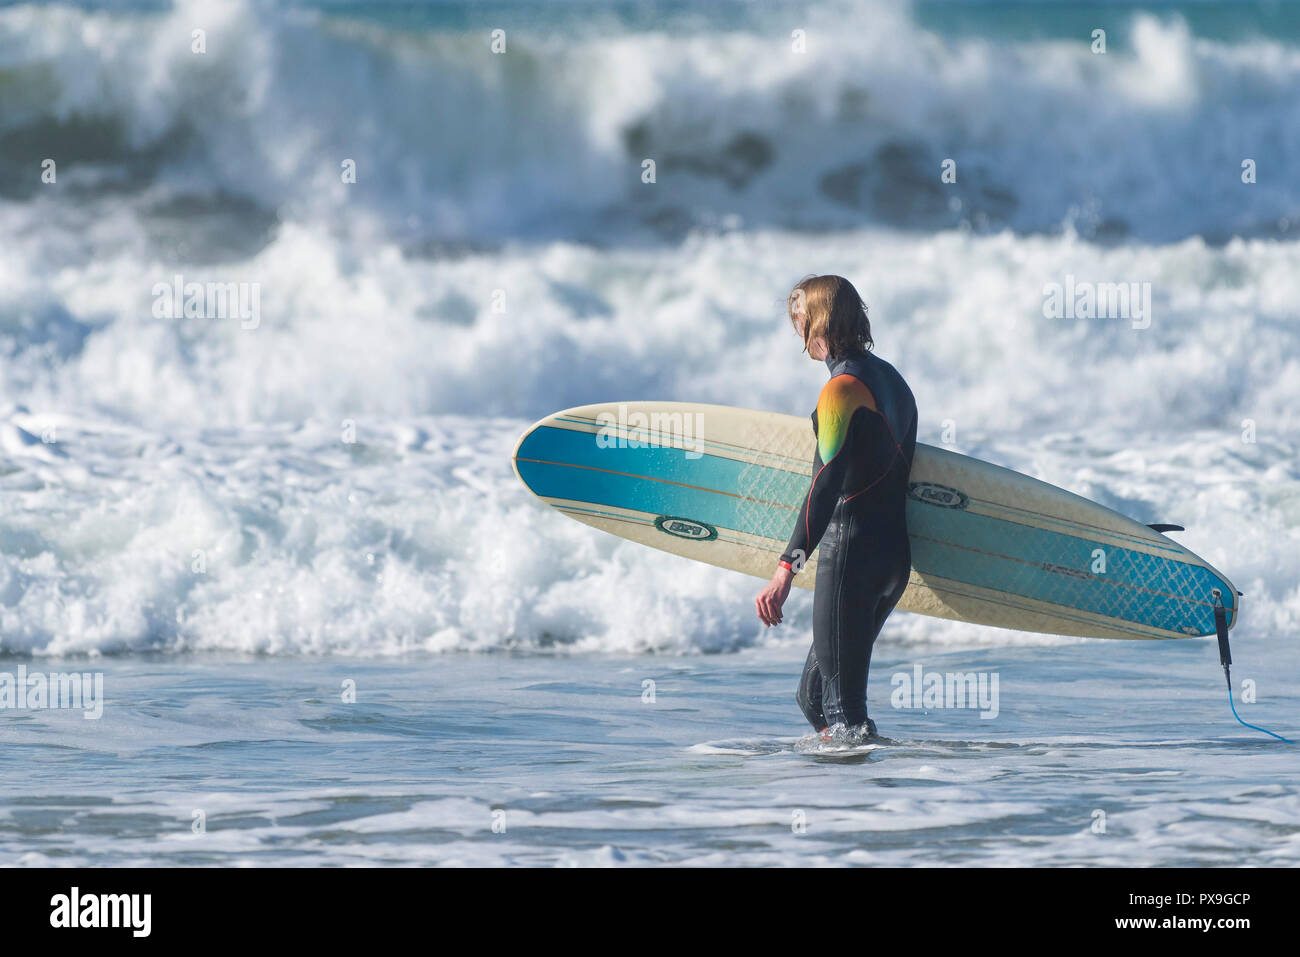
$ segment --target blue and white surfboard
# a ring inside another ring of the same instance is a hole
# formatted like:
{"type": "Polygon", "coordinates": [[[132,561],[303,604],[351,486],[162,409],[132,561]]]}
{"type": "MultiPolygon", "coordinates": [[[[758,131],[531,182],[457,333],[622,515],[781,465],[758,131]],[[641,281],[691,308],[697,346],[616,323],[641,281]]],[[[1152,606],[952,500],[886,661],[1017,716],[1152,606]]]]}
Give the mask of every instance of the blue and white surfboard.
{"type": "MultiPolygon", "coordinates": [[[[1086,499],[1019,473],[945,450],[918,443],[910,477],[907,516],[914,568],[899,609],[1018,630],[1107,638],[1175,638],[1214,635],[1215,590],[1225,606],[1230,627],[1236,624],[1239,602],[1234,586],[1208,563],[1159,532],[1086,499]]],[[[537,423],[519,440],[513,463],[521,481],[547,504],[580,521],[619,536],[706,563],[768,578],[785,546],[811,477],[814,437],[808,419],[730,407],[661,402],[628,402],[585,406],[560,412],[537,423]]],[[[811,589],[815,580],[815,554],[795,584],[811,589]]]]}

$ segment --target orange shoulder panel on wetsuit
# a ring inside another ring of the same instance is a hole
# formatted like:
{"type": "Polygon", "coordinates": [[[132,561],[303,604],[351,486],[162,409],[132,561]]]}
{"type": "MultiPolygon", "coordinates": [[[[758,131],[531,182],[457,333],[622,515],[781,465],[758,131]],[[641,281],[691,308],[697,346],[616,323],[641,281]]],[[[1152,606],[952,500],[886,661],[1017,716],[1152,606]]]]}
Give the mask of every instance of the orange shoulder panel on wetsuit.
{"type": "Polygon", "coordinates": [[[862,381],[847,373],[832,377],[823,388],[817,404],[818,434],[818,449],[823,463],[829,463],[843,447],[851,420],[857,409],[864,407],[874,412],[878,411],[873,394],[862,381]]]}

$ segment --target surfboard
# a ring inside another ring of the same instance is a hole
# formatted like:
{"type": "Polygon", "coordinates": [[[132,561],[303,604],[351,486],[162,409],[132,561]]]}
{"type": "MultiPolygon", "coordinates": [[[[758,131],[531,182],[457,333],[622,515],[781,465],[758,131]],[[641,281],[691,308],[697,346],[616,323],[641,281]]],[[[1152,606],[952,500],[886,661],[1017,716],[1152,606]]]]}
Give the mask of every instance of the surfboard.
{"type": "MultiPolygon", "coordinates": [[[[918,443],[911,469],[906,507],[913,563],[909,584],[897,608],[910,612],[1018,630],[1084,637],[1135,639],[1199,637],[1214,634],[1214,589],[1219,590],[1230,628],[1238,618],[1239,594],[1223,574],[1164,534],[1092,501],[1028,476],[962,454],[918,443]]],[[[558,412],[536,423],[519,440],[512,459],[520,481],[546,504],[579,521],[615,535],[685,557],[767,579],[771,576],[810,484],[815,438],[808,418],[732,407],[670,402],[636,401],[587,405],[558,412]]],[[[816,582],[816,552],[793,583],[811,590],[816,582]]]]}

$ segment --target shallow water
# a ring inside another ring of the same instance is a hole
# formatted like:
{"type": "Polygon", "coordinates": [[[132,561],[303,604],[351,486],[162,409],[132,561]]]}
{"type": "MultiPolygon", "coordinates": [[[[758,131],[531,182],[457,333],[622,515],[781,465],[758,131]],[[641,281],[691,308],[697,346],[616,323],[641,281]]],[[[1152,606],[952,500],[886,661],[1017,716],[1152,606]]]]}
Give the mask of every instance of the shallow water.
{"type": "MultiPolygon", "coordinates": [[[[1300,763],[1295,750],[1233,723],[1212,642],[1090,642],[1041,648],[990,649],[905,656],[880,647],[873,667],[872,712],[888,742],[846,756],[795,753],[802,729],[792,698],[801,656],[768,650],[686,659],[464,655],[364,661],[191,658],[48,662],[45,670],[103,668],[107,703],[99,721],[71,712],[10,712],[0,727],[6,782],[0,802],[0,862],[36,865],[87,864],[497,864],[1282,865],[1300,862],[1300,763]],[[928,670],[997,672],[1000,680],[999,716],[983,720],[975,710],[902,710],[889,707],[890,677],[919,663],[928,670]],[[357,703],[341,703],[341,687],[355,680],[357,703]],[[206,833],[194,834],[194,811],[204,812],[206,833]],[[645,681],[654,681],[653,702],[643,700],[645,681]],[[1105,833],[1093,831],[1104,811],[1105,833]]],[[[1245,719],[1286,733],[1300,696],[1259,674],[1261,702],[1242,706],[1245,719]]],[[[1252,655],[1239,648],[1239,677],[1249,677],[1252,655]]]]}

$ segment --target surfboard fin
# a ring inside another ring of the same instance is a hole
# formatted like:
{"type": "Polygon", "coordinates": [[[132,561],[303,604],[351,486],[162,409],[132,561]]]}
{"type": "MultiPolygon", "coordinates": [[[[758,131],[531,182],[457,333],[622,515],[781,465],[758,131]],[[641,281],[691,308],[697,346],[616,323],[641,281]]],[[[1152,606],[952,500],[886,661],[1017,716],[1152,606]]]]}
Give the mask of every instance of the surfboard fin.
{"type": "Polygon", "coordinates": [[[1154,523],[1149,523],[1148,527],[1158,532],[1163,533],[1173,531],[1183,531],[1186,529],[1183,526],[1174,524],[1154,523]]]}

